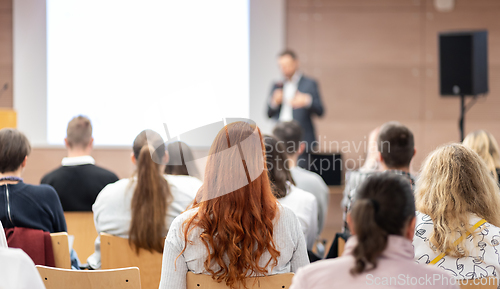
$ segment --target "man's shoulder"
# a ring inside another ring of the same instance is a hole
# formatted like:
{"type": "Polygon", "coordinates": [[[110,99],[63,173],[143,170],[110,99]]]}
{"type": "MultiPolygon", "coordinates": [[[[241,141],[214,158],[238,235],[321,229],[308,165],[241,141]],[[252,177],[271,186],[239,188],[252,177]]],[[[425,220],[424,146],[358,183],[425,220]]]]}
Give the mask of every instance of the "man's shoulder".
{"type": "Polygon", "coordinates": [[[314,78],[307,76],[303,74],[302,75],[299,81],[306,83],[314,84],[318,83],[317,82],[314,78]]]}
{"type": "Polygon", "coordinates": [[[115,173],[114,173],[111,171],[97,165],[92,165],[88,167],[98,174],[108,178],[118,180],[118,178],[115,173]]]}
{"type": "Polygon", "coordinates": [[[301,186],[298,184],[303,184],[320,186],[326,188],[327,188],[327,186],[322,177],[318,174],[314,172],[309,171],[299,167],[295,167],[290,170],[292,177],[297,184],[298,188],[299,187],[301,186]]]}
{"type": "Polygon", "coordinates": [[[63,166],[59,166],[59,167],[51,171],[42,177],[41,183],[46,183],[50,184],[50,182],[62,175],[64,174],[65,170],[63,166]]]}
{"type": "Polygon", "coordinates": [[[320,175],[314,172],[310,171],[307,170],[297,166],[290,169],[291,173],[304,178],[316,180],[323,180],[320,175]]]}

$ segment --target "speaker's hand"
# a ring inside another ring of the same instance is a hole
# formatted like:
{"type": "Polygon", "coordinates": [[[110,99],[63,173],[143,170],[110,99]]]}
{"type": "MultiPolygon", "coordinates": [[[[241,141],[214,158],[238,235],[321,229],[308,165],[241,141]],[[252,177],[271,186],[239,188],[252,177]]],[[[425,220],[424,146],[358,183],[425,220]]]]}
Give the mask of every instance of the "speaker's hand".
{"type": "Polygon", "coordinates": [[[304,107],[308,107],[311,105],[312,101],[312,96],[309,94],[300,92],[298,90],[295,96],[291,102],[292,107],[295,109],[304,108],[304,107]]]}
{"type": "Polygon", "coordinates": [[[272,106],[277,106],[281,105],[283,98],[283,89],[282,89],[278,88],[280,89],[275,89],[273,94],[271,102],[272,106]]]}

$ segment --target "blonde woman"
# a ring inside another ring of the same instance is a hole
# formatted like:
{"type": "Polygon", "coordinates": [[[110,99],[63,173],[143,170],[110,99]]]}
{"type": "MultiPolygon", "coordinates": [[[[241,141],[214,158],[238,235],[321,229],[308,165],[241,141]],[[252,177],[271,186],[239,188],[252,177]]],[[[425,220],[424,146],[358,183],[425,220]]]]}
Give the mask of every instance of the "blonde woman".
{"type": "Polygon", "coordinates": [[[437,149],[428,156],[423,165],[421,174],[416,186],[416,206],[417,212],[415,234],[413,240],[415,259],[418,263],[435,266],[453,274],[456,279],[473,279],[492,276],[499,276],[500,270],[500,199],[499,189],[484,162],[472,149],[459,144],[451,144],[437,149]]]}
{"type": "Polygon", "coordinates": [[[477,130],[467,135],[462,144],[470,148],[476,152],[485,162],[488,168],[496,179],[500,181],[499,174],[500,176],[500,150],[497,142],[495,138],[489,132],[482,130],[477,130]]]}

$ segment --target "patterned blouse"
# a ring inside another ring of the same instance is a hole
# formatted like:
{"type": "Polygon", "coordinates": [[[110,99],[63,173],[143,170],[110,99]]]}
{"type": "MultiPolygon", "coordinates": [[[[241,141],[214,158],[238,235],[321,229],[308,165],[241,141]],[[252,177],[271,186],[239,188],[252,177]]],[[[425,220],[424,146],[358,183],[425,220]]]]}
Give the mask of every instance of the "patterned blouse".
{"type": "MultiPolygon", "coordinates": [[[[500,229],[487,222],[473,232],[477,235],[474,239],[471,234],[461,243],[464,244],[469,253],[469,256],[458,258],[446,256],[439,260],[435,265],[431,265],[442,269],[448,272],[458,279],[472,279],[497,276],[500,271],[500,237],[500,229]]],[[[435,252],[431,249],[431,245],[429,239],[433,231],[433,220],[427,215],[417,211],[415,232],[413,243],[415,254],[415,262],[423,264],[428,264],[442,252],[435,252]]],[[[472,213],[469,218],[469,222],[471,227],[482,219],[472,213]]],[[[457,233],[457,240],[459,236],[457,233]]]]}

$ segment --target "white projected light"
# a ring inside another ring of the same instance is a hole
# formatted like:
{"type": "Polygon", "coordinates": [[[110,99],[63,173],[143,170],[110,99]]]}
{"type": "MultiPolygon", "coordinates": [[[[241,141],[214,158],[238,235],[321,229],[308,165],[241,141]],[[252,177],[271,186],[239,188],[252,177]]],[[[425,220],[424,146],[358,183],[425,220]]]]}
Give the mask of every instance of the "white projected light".
{"type": "MultiPolygon", "coordinates": [[[[94,127],[95,145],[131,145],[136,135],[147,128],[159,131],[165,138],[164,123],[166,123],[171,137],[227,117],[249,117],[249,37],[248,0],[185,0],[181,1],[165,0],[126,1],[120,0],[47,0],[47,139],[49,144],[63,144],[68,121],[74,116],[82,114],[90,118],[94,127]]],[[[201,141],[190,145],[210,145],[211,141],[201,141]]]]}

